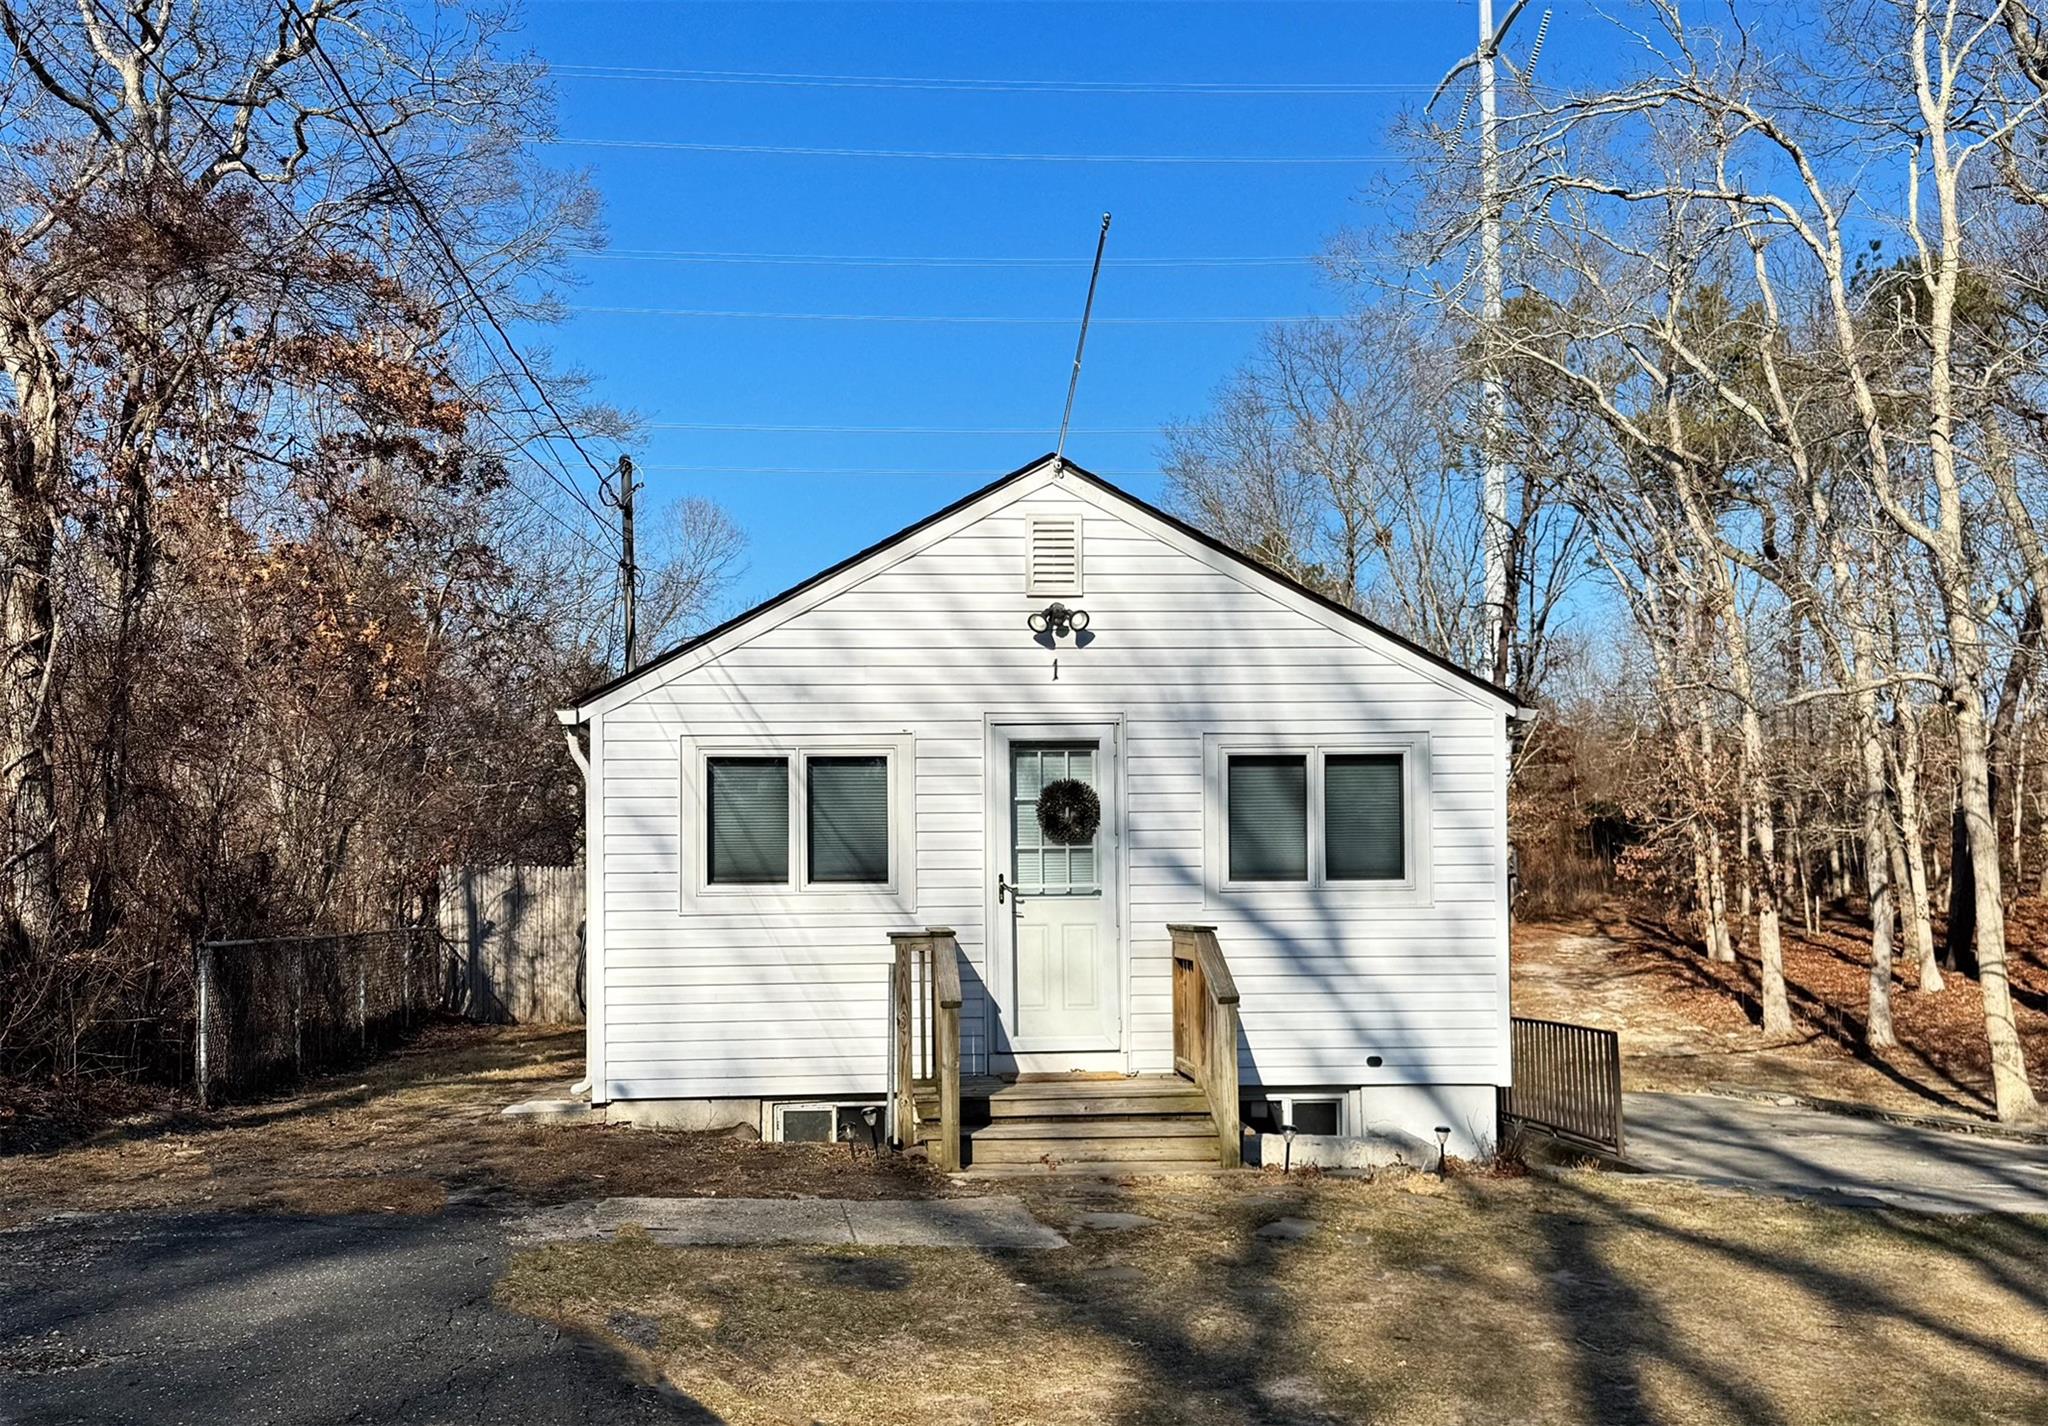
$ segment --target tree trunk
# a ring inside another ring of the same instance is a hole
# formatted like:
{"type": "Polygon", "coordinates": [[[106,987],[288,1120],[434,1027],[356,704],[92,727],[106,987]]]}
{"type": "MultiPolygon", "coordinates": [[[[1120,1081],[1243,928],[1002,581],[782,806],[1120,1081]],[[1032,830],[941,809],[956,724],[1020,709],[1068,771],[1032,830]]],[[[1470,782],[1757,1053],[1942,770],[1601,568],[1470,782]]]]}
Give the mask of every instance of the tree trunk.
{"type": "Polygon", "coordinates": [[[51,496],[62,461],[54,379],[17,379],[20,411],[0,414],[0,582],[0,646],[6,662],[0,668],[0,829],[0,924],[13,953],[32,957],[50,954],[56,940],[59,914],[50,688],[55,631],[52,596],[55,535],[51,496]]]}
{"type": "MultiPolygon", "coordinates": [[[[1992,1068],[1997,1113],[2002,1122],[2031,1117],[2039,1108],[2028,1079],[2007,972],[2004,909],[2001,901],[1998,830],[1992,819],[1989,780],[1989,747],[1978,674],[1966,652],[1981,647],[1974,619],[1952,602],[1949,609],[1951,646],[1957,658],[1956,727],[1959,798],[1971,868],[1969,891],[1975,916],[1975,948],[1992,1068]]],[[[1960,896],[1964,882],[1959,874],[1955,882],[1960,896]]]]}
{"type": "Polygon", "coordinates": [[[1922,754],[1918,711],[1900,697],[1893,721],[1896,766],[1893,781],[1897,796],[1900,847],[1905,863],[1907,898],[1901,910],[1910,948],[1919,969],[1917,985],[1922,993],[1936,993],[1944,988],[1933,929],[1930,878],[1926,862],[1925,837],[1920,789],[1922,754]]]}
{"type": "MultiPolygon", "coordinates": [[[[1971,845],[1967,814],[1960,794],[1954,805],[1951,818],[1947,918],[1943,969],[1975,979],[1979,976],[1976,859],[1971,845]]],[[[1986,780],[1985,797],[1988,805],[1988,761],[1983,775],[1986,780]]],[[[1960,776],[1961,752],[1958,748],[1958,768],[1960,776]]]]}
{"type": "Polygon", "coordinates": [[[1892,1012],[1893,942],[1895,882],[1893,876],[1887,794],[1886,763],[1873,691],[1865,691],[1857,696],[1857,728],[1861,785],[1863,856],[1871,935],[1869,1009],[1864,1042],[1872,1049],[1896,1046],[1892,1012]]]}
{"type": "Polygon", "coordinates": [[[1751,813],[1755,858],[1746,860],[1752,870],[1747,882],[1753,884],[1764,1033],[1771,1036],[1788,1035],[1793,1028],[1785,980],[1779,916],[1774,816],[1763,768],[1764,748],[1761,720],[1745,697],[1743,712],[1743,779],[1751,813]]]}
{"type": "Polygon", "coordinates": [[[1708,904],[1709,958],[1717,962],[1732,963],[1736,960],[1727,911],[1726,878],[1721,835],[1718,826],[1709,825],[1707,833],[1709,899],[1708,904]]]}

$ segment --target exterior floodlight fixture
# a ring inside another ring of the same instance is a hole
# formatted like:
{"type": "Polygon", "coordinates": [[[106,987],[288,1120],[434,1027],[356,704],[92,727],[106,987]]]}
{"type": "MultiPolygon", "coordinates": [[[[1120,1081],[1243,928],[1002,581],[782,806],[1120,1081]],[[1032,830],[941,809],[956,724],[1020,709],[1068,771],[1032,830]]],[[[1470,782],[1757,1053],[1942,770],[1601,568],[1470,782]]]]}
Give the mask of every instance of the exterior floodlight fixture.
{"type": "Polygon", "coordinates": [[[1062,603],[1054,602],[1043,611],[1031,613],[1026,622],[1034,634],[1050,633],[1055,637],[1063,637],[1069,634],[1083,631],[1088,627],[1089,617],[1084,609],[1070,609],[1062,603]]]}
{"type": "Polygon", "coordinates": [[[1439,1142],[1439,1160],[1436,1170],[1438,1178],[1442,1181],[1447,1175],[1447,1145],[1451,1130],[1448,1126],[1436,1126],[1434,1132],[1439,1142]]]}

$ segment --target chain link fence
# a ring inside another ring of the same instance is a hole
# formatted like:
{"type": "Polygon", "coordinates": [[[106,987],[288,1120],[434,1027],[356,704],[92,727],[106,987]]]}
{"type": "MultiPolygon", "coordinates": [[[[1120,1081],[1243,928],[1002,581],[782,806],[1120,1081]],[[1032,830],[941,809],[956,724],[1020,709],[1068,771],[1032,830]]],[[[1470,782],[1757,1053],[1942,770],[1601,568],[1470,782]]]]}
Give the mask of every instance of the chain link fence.
{"type": "Polygon", "coordinates": [[[362,1062],[388,1050],[449,999],[449,961],[436,927],[418,927],[379,931],[205,942],[196,947],[195,1080],[203,1104],[293,1083],[304,1075],[362,1062]]]}

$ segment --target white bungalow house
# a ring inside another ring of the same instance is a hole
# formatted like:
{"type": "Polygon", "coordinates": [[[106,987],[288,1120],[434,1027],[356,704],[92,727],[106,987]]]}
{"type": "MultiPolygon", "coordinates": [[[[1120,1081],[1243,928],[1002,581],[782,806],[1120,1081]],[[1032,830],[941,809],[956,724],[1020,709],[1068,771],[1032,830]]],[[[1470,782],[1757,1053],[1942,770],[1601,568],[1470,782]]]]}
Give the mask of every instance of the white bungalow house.
{"type": "Polygon", "coordinates": [[[616,1119],[691,1127],[756,1124],[764,1136],[924,1139],[944,1163],[1233,1162],[1238,1126],[1343,1135],[1407,1134],[1433,1151],[1442,1125],[1455,1155],[1485,1153],[1510,1065],[1506,766],[1513,701],[1491,686],[1071,464],[1046,456],[601,688],[560,713],[587,780],[587,1017],[590,1096],[616,1119]]]}

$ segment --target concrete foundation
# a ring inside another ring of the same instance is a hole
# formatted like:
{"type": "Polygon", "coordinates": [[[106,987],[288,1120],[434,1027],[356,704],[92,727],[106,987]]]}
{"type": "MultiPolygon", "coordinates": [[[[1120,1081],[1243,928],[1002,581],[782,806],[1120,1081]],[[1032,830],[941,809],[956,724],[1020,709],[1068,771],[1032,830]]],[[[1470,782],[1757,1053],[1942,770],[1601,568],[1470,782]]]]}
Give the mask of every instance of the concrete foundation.
{"type": "Polygon", "coordinates": [[[1347,1096],[1346,1137],[1420,1142],[1427,1146],[1429,1166],[1435,1164],[1437,1145],[1435,1130],[1440,1125],[1449,1128],[1448,1152],[1452,1157],[1472,1161],[1490,1159],[1495,1152],[1497,1133],[1496,1089],[1490,1085],[1375,1085],[1355,1089],[1347,1096]]]}
{"type": "Polygon", "coordinates": [[[762,1100],[749,1098],[616,1100],[606,1106],[606,1122],[626,1124],[637,1128],[699,1132],[727,1131],[743,1127],[759,1132],[762,1121],[762,1100]]]}
{"type": "Polygon", "coordinates": [[[1275,1132],[1249,1136],[1245,1141],[1245,1161],[1248,1166],[1307,1168],[1334,1170],[1367,1170],[1402,1165],[1419,1169],[1434,1168],[1437,1155],[1435,1144],[1400,1135],[1336,1136],[1296,1134],[1289,1159],[1286,1137],[1275,1132]]]}

